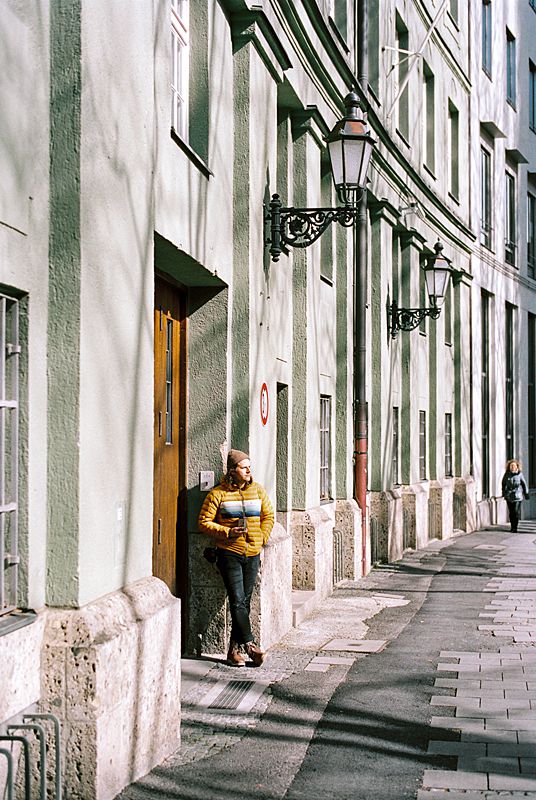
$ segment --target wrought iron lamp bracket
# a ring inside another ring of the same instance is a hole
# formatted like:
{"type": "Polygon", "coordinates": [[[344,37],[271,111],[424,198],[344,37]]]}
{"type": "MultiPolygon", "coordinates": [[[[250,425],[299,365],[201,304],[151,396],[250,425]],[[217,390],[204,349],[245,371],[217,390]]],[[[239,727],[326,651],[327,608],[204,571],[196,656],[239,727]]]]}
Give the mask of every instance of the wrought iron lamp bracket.
{"type": "Polygon", "coordinates": [[[412,309],[400,308],[399,309],[395,301],[388,309],[388,318],[390,333],[393,340],[397,336],[399,331],[411,331],[418,327],[427,316],[432,319],[436,319],[440,316],[441,308],[437,306],[433,306],[429,308],[416,308],[412,309]]]}
{"type": "Polygon", "coordinates": [[[350,227],[357,218],[358,211],[356,205],[346,205],[334,208],[305,208],[283,207],[279,195],[274,194],[269,204],[264,209],[266,237],[265,244],[270,246],[269,251],[273,261],[277,262],[281,253],[286,251],[288,247],[305,248],[315,242],[333,222],[337,222],[346,227],[350,227]]]}

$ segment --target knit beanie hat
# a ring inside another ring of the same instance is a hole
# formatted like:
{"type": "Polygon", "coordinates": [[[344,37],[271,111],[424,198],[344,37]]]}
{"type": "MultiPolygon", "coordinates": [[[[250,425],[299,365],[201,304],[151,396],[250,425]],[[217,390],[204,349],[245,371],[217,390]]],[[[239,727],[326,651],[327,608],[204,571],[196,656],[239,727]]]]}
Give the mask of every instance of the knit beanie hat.
{"type": "Polygon", "coordinates": [[[234,449],[231,449],[228,454],[227,459],[227,472],[228,472],[235,468],[242,460],[251,458],[248,454],[242,451],[234,449]]]}

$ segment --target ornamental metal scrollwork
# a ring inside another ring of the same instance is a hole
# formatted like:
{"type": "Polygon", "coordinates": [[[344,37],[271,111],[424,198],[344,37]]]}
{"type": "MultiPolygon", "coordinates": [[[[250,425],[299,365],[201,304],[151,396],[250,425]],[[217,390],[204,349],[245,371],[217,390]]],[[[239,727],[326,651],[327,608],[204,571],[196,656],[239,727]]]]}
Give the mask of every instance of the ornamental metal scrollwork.
{"type": "Polygon", "coordinates": [[[304,248],[316,241],[333,222],[337,222],[346,227],[350,227],[355,221],[357,217],[357,209],[350,205],[334,208],[320,208],[308,209],[283,207],[278,195],[274,193],[269,205],[269,210],[265,208],[265,223],[270,225],[270,236],[266,240],[266,244],[270,244],[270,253],[273,261],[277,262],[281,253],[288,247],[304,248]]]}
{"type": "Polygon", "coordinates": [[[426,317],[433,319],[437,319],[440,315],[441,311],[440,307],[434,306],[425,309],[421,308],[408,309],[404,308],[399,308],[394,302],[388,310],[391,337],[395,338],[400,330],[408,332],[415,329],[423,322],[426,317]]]}

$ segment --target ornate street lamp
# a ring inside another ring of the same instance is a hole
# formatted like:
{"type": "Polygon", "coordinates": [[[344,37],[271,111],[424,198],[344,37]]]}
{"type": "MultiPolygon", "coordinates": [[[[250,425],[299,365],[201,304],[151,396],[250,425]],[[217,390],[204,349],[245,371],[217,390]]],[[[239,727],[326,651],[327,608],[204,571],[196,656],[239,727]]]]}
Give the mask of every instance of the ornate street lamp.
{"type": "Polygon", "coordinates": [[[370,134],[361,110],[360,102],[356,93],[350,92],[345,99],[346,115],[335,126],[326,138],[331,166],[332,176],[339,200],[344,205],[334,208],[305,208],[283,207],[278,194],[273,194],[269,204],[265,209],[265,229],[270,229],[270,235],[265,241],[266,245],[270,245],[270,253],[273,261],[277,262],[281,253],[288,247],[305,248],[317,240],[332,222],[336,221],[349,228],[357,218],[357,202],[366,185],[368,168],[375,141],[370,134]]]}
{"type": "Polygon", "coordinates": [[[399,308],[395,300],[388,309],[388,321],[391,337],[395,339],[399,331],[410,331],[416,328],[427,316],[435,320],[440,316],[441,308],[447,292],[449,279],[456,273],[452,266],[450,259],[443,255],[443,246],[439,240],[434,247],[435,255],[429,257],[426,266],[424,267],[426,288],[430,301],[430,308],[399,308]]]}

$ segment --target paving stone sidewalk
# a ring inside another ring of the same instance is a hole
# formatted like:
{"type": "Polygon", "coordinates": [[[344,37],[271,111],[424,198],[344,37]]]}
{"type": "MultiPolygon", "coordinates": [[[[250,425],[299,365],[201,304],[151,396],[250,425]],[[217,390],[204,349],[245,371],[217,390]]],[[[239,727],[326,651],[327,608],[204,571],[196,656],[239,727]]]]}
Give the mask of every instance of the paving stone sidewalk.
{"type": "Polygon", "coordinates": [[[441,651],[435,687],[451,691],[452,695],[434,694],[431,703],[437,713],[431,720],[433,735],[428,746],[428,754],[456,757],[456,770],[429,769],[424,771],[423,788],[418,793],[417,800],[487,800],[503,797],[518,798],[536,798],[536,523],[523,523],[517,537],[508,536],[498,545],[485,545],[498,568],[484,590],[490,594],[489,602],[479,616],[478,630],[497,641],[497,651],[441,651]],[[460,732],[460,741],[441,740],[440,729],[460,732]],[[449,709],[453,716],[441,716],[443,709],[449,709]]]}

